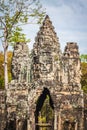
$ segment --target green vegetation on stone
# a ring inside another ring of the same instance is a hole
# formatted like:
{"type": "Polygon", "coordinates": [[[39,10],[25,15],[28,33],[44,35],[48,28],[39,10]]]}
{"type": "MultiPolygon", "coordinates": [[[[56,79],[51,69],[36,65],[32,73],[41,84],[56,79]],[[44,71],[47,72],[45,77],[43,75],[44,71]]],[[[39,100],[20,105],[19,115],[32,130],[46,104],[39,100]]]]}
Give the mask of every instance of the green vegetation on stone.
{"type": "Polygon", "coordinates": [[[82,71],[81,82],[82,88],[85,93],[87,93],[87,55],[85,54],[86,55],[81,55],[81,73],[82,71]]]}

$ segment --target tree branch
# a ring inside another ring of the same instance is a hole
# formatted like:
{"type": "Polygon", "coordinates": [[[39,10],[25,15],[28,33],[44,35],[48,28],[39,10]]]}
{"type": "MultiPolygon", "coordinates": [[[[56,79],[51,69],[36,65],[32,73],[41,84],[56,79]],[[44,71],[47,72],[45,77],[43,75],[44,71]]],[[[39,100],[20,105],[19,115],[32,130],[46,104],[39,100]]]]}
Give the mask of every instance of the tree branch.
{"type": "MultiPolygon", "coordinates": [[[[13,22],[12,21],[12,26],[9,32],[11,31],[14,25],[16,20],[19,16],[22,11],[23,7],[22,9],[22,5],[21,8],[17,15],[16,16],[13,22]]],[[[36,0],[33,0],[29,5],[28,3],[28,7],[32,5],[36,0]]],[[[25,10],[25,12],[26,12],[26,11],[25,10]]],[[[28,22],[28,24],[29,24],[29,23],[28,22]]]]}
{"type": "Polygon", "coordinates": [[[5,36],[7,39],[8,35],[8,30],[6,25],[0,17],[0,20],[4,27],[3,30],[6,31],[6,36],[5,36]]]}
{"type": "Polygon", "coordinates": [[[4,27],[6,28],[6,26],[1,17],[0,20],[4,27]]]}
{"type": "Polygon", "coordinates": [[[9,32],[11,32],[13,27],[15,23],[15,22],[19,16],[21,12],[20,10],[14,19],[12,23],[12,25],[10,29],[9,28],[9,32]]]}

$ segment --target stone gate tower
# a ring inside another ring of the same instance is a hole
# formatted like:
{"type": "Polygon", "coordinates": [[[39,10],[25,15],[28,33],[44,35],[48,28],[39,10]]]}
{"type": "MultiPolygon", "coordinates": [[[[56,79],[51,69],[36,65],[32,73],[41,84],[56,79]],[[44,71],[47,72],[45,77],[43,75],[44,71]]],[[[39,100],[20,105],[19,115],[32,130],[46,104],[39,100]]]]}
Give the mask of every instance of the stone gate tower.
{"type": "Polygon", "coordinates": [[[61,54],[59,41],[52,25],[52,23],[49,18],[48,15],[45,19],[44,23],[43,21],[43,26],[41,27],[39,32],[38,33],[36,39],[35,37],[34,50],[33,48],[34,56],[34,79],[36,80],[38,79],[42,81],[42,82],[49,81],[47,82],[57,81],[55,80],[60,81],[61,79],[60,80],[61,76],[61,64],[58,62],[61,62],[61,54]]]}
{"type": "Polygon", "coordinates": [[[28,47],[27,47],[26,43],[17,43],[14,49],[12,64],[12,71],[13,79],[9,85],[8,84],[8,89],[0,94],[5,104],[5,106],[3,109],[3,102],[1,102],[1,113],[0,113],[3,118],[0,121],[1,126],[1,130],[43,130],[41,129],[50,130],[86,130],[86,126],[87,122],[86,117],[86,110],[84,106],[84,95],[82,89],[81,91],[81,86],[80,82],[81,74],[80,61],[78,48],[77,43],[69,42],[67,44],[65,48],[64,53],[61,52],[59,40],[56,33],[55,34],[54,28],[51,21],[50,22],[49,16],[46,16],[45,20],[43,21],[43,25],[41,26],[39,31],[36,36],[34,45],[32,53],[32,56],[29,55],[28,47]],[[6,93],[6,97],[4,97],[2,93],[6,93]],[[50,113],[51,116],[49,116],[49,111],[50,113]],[[46,103],[44,107],[44,102],[46,103]],[[43,113],[45,113],[44,116],[43,115],[43,113]],[[44,117],[43,119],[42,116],[44,117]]]}
{"type": "Polygon", "coordinates": [[[60,48],[59,40],[54,30],[54,27],[52,26],[52,22],[50,21],[49,16],[46,16],[46,17],[41,28],[36,37],[33,52],[34,56],[33,57],[33,72],[34,79],[35,81],[39,81],[41,83],[40,88],[42,88],[42,92],[44,96],[44,92],[46,88],[49,92],[51,97],[52,102],[53,100],[54,121],[54,130],[63,130],[67,129],[68,130],[70,126],[71,127],[70,129],[78,130],[80,129],[82,130],[83,128],[83,109],[84,105],[83,96],[83,91],[81,90],[80,77],[81,79],[80,61],[78,49],[78,47],[76,43],[68,42],[62,55],[60,48]]]}

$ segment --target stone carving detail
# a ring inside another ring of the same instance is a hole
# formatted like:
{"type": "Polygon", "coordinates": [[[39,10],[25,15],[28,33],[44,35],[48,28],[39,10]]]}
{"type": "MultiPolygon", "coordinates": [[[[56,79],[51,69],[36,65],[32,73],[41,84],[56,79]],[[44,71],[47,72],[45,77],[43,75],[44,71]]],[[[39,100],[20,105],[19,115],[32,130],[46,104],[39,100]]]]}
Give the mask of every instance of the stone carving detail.
{"type": "Polygon", "coordinates": [[[81,87],[80,80],[81,76],[80,61],[78,47],[77,43],[69,42],[67,44],[65,48],[64,53],[62,53],[60,48],[59,39],[56,34],[54,30],[54,28],[51,21],[50,22],[49,16],[46,16],[45,20],[44,20],[42,25],[36,37],[31,56],[31,59],[30,57],[28,47],[26,43],[16,43],[14,50],[12,62],[12,73],[13,77],[12,81],[8,84],[8,89],[4,91],[0,91],[0,130],[37,130],[37,129],[36,125],[40,126],[36,120],[38,112],[37,113],[35,112],[41,108],[37,107],[37,102],[40,97],[42,97],[41,99],[41,103],[43,102],[46,96],[50,96],[50,100],[53,111],[54,118],[54,125],[52,126],[52,130],[87,130],[87,105],[84,106],[84,101],[86,105],[87,99],[87,95],[82,92],[81,87]]]}
{"type": "Polygon", "coordinates": [[[40,61],[41,73],[46,74],[51,72],[53,68],[52,64],[52,60],[50,52],[42,52],[41,56],[40,57],[40,61]]]}
{"type": "Polygon", "coordinates": [[[13,79],[18,79],[16,80],[22,81],[23,80],[28,82],[29,81],[30,73],[30,60],[28,46],[27,47],[26,43],[17,43],[14,48],[14,50],[12,62],[12,71],[13,79]]]}
{"type": "MultiPolygon", "coordinates": [[[[47,80],[45,79],[51,80],[55,80],[56,77],[53,75],[57,75],[55,73],[57,72],[60,67],[59,62],[59,61],[61,58],[61,54],[59,41],[56,34],[54,30],[54,26],[53,28],[52,23],[50,20],[48,16],[46,16],[45,21],[43,23],[42,27],[41,27],[39,32],[38,33],[37,37],[35,39],[34,47],[33,51],[34,57],[34,78],[37,79],[39,77],[41,80],[43,77],[43,80],[47,80]],[[37,63],[36,61],[37,59],[37,63]]],[[[59,72],[60,74],[60,69],[59,72]]]]}
{"type": "Polygon", "coordinates": [[[81,89],[80,81],[81,77],[81,74],[80,61],[78,49],[77,43],[73,43],[71,42],[69,43],[68,41],[66,48],[65,46],[65,50],[63,54],[63,64],[64,68],[63,66],[64,72],[63,70],[65,77],[66,75],[65,81],[62,82],[68,83],[71,87],[72,85],[72,89],[77,90],[77,89],[81,89]]]}

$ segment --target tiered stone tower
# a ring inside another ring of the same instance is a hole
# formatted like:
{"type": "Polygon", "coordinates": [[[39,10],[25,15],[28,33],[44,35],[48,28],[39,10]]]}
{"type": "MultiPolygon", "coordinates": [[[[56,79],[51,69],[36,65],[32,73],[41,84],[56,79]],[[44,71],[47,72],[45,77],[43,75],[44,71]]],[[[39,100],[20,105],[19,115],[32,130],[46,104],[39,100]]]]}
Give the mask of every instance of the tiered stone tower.
{"type": "Polygon", "coordinates": [[[1,91],[0,94],[1,97],[0,102],[0,130],[39,130],[43,129],[52,130],[86,130],[87,128],[87,110],[86,105],[84,107],[84,102],[86,103],[87,101],[87,97],[85,94],[85,101],[84,99],[84,95],[82,89],[81,91],[81,86],[80,81],[81,75],[80,60],[78,48],[77,43],[69,42],[67,44],[65,48],[64,53],[61,52],[60,47],[59,40],[56,33],[55,34],[54,28],[51,21],[50,20],[49,16],[46,16],[45,20],[44,20],[42,25],[35,39],[34,48],[33,46],[32,56],[30,57],[27,44],[25,43],[17,43],[14,49],[13,57],[12,62],[12,74],[13,78],[6,91],[1,91]],[[45,113],[46,113],[44,116],[44,120],[42,120],[42,112],[44,104],[45,101],[46,103],[46,109],[44,109],[45,113]],[[49,112],[51,112],[51,116],[49,119],[49,112]]]}
{"type": "Polygon", "coordinates": [[[64,85],[63,89],[66,89],[65,87],[67,83],[68,86],[67,89],[69,89],[72,91],[72,90],[76,91],[80,91],[81,89],[80,78],[81,80],[81,72],[80,59],[78,49],[77,43],[68,42],[65,48],[63,55],[62,59],[63,58],[62,62],[63,60],[63,65],[62,63],[63,67],[63,77],[66,77],[62,79],[64,85]]]}
{"type": "Polygon", "coordinates": [[[38,33],[36,39],[35,37],[34,49],[33,54],[34,52],[33,62],[34,60],[33,68],[34,66],[34,78],[35,80],[39,79],[43,81],[51,81],[56,80],[60,81],[60,69],[61,71],[60,63],[59,63],[61,58],[61,54],[59,40],[57,37],[56,32],[55,34],[54,27],[53,28],[52,23],[49,18],[49,16],[46,16],[45,20],[44,21],[42,26],[41,27],[39,32],[38,33]]]}

